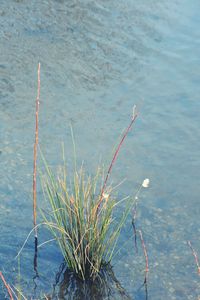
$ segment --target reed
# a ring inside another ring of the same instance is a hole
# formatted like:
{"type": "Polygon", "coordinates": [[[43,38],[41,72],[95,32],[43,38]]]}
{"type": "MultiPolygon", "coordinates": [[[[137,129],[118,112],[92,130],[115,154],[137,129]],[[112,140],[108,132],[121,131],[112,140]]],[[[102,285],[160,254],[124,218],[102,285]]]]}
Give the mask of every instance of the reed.
{"type": "Polygon", "coordinates": [[[113,167],[115,163],[118,156],[120,150],[124,141],[132,127],[138,115],[138,113],[136,111],[136,106],[133,107],[133,112],[131,120],[122,137],[117,147],[110,164],[107,172],[106,177],[104,181],[103,186],[101,190],[100,198],[98,204],[97,209],[97,213],[98,211],[100,206],[103,199],[103,195],[106,188],[107,183],[113,167]]]}
{"type": "Polygon", "coordinates": [[[36,273],[36,276],[38,276],[37,267],[38,246],[38,241],[37,222],[37,175],[37,156],[38,144],[38,140],[39,124],[38,126],[39,120],[39,113],[40,93],[40,62],[38,65],[37,78],[38,76],[37,85],[37,91],[36,102],[35,121],[35,140],[34,144],[33,163],[33,217],[34,233],[35,237],[34,241],[35,245],[34,264],[34,269],[36,273]]]}
{"type": "Polygon", "coordinates": [[[37,156],[38,138],[38,133],[39,125],[38,127],[39,114],[39,110],[40,92],[40,62],[38,65],[38,83],[37,92],[36,103],[35,122],[35,137],[34,148],[33,167],[33,221],[35,236],[36,241],[37,239],[37,198],[37,189],[36,185],[37,173],[37,156]]]}

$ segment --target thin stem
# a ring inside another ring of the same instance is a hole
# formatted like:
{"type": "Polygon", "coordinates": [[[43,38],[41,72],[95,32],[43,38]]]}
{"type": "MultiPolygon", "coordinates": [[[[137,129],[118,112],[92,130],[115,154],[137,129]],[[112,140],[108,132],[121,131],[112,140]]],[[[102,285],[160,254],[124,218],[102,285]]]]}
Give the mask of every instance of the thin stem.
{"type": "Polygon", "coordinates": [[[132,224],[134,236],[134,243],[136,251],[136,253],[138,253],[137,240],[137,232],[135,224],[135,220],[133,217],[132,222],[132,224]]]}
{"type": "Polygon", "coordinates": [[[115,163],[117,158],[122,145],[126,137],[131,129],[132,126],[136,119],[138,115],[138,113],[134,111],[134,113],[131,119],[131,121],[127,128],[126,129],[118,145],[111,162],[107,172],[106,178],[105,178],[102,189],[101,188],[100,199],[98,203],[97,209],[97,213],[98,211],[100,206],[103,199],[103,195],[105,191],[107,184],[107,182],[111,173],[113,166],[115,163]]]}
{"type": "Polygon", "coordinates": [[[200,275],[200,266],[198,256],[196,252],[192,246],[190,241],[188,241],[188,244],[191,250],[194,257],[196,263],[197,269],[198,274],[200,275]]]}
{"type": "Polygon", "coordinates": [[[9,296],[11,300],[14,300],[11,290],[11,289],[9,285],[6,281],[1,271],[0,272],[0,276],[6,289],[7,289],[9,296]]]}
{"type": "Polygon", "coordinates": [[[37,90],[36,105],[35,124],[35,136],[34,151],[34,155],[33,174],[33,221],[35,236],[36,239],[37,237],[37,226],[36,228],[37,220],[37,211],[36,213],[37,204],[36,185],[37,166],[37,155],[38,137],[38,124],[39,110],[40,92],[40,62],[38,65],[38,85],[37,90]]]}
{"type": "Polygon", "coordinates": [[[145,275],[144,284],[148,283],[147,282],[147,278],[149,270],[148,256],[145,244],[143,237],[142,232],[143,231],[139,230],[138,231],[142,245],[143,250],[145,258],[145,263],[146,261],[145,266],[146,264],[145,271],[145,275]]]}

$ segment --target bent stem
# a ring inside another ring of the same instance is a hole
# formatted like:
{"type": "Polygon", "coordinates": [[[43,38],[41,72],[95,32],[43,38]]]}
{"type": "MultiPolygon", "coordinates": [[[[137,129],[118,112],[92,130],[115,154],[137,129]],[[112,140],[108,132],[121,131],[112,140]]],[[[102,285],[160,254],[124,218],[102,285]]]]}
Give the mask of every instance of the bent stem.
{"type": "Polygon", "coordinates": [[[192,246],[190,241],[188,241],[188,245],[190,248],[192,252],[193,256],[194,257],[197,268],[198,275],[200,275],[200,266],[198,256],[195,250],[192,246]]]}

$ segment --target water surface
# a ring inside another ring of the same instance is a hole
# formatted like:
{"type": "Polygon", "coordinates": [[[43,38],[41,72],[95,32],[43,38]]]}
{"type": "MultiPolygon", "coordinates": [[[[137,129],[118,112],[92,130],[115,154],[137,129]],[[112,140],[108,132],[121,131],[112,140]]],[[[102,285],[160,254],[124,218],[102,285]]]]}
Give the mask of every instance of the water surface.
{"type": "MultiPolygon", "coordinates": [[[[199,82],[200,66],[199,58],[200,36],[200,5],[198,0],[135,1],[93,0],[53,1],[10,1],[2,0],[0,10],[0,33],[1,39],[0,54],[0,179],[1,185],[0,216],[1,231],[0,242],[0,266],[9,282],[16,282],[17,270],[15,256],[32,227],[32,204],[31,199],[33,143],[34,139],[34,114],[37,85],[37,62],[41,61],[40,146],[53,167],[61,163],[61,142],[64,140],[68,164],[72,161],[72,151],[69,124],[72,123],[76,139],[78,162],[84,161],[89,173],[93,173],[100,160],[107,163],[111,157],[112,150],[123,128],[128,124],[133,104],[138,104],[140,115],[134,129],[129,135],[113,171],[113,181],[118,182],[127,177],[126,181],[119,189],[120,197],[134,192],[145,177],[150,178],[151,186],[142,193],[138,213],[137,227],[142,229],[149,256],[150,269],[148,287],[149,299],[196,299],[200,292],[200,285],[193,256],[187,245],[188,238],[200,254],[199,226],[200,162],[199,102],[200,86],[199,82]]],[[[115,276],[133,299],[145,299],[144,289],[138,290],[143,281],[144,273],[144,260],[142,248],[137,255],[131,238],[113,261],[115,276]]],[[[54,244],[41,248],[39,255],[39,270],[41,277],[38,282],[37,293],[50,290],[62,259],[54,244]]],[[[32,265],[33,257],[33,241],[29,240],[21,257],[21,276],[24,290],[31,294],[34,290],[32,265]]],[[[125,242],[131,236],[130,225],[128,222],[119,243],[125,242]]],[[[40,241],[48,240],[48,233],[40,229],[40,241]]],[[[45,206],[40,192],[38,199],[40,207],[45,206]]],[[[2,290],[0,294],[4,298],[2,290]]]]}

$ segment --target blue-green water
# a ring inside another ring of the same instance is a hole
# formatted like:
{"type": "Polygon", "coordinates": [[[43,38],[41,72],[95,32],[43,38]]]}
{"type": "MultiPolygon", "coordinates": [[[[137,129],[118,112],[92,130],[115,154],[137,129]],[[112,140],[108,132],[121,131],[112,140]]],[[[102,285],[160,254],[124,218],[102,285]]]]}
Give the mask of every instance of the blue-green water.
{"type": "MultiPolygon", "coordinates": [[[[72,151],[69,124],[72,123],[76,137],[77,155],[80,163],[83,159],[89,172],[93,173],[100,160],[108,163],[113,148],[123,128],[128,124],[133,105],[138,104],[140,114],[134,129],[129,135],[113,170],[112,179],[115,183],[127,178],[126,182],[119,188],[120,197],[134,192],[145,177],[150,178],[150,187],[142,193],[138,214],[137,226],[142,229],[149,257],[150,268],[148,286],[149,299],[197,299],[200,292],[200,284],[193,257],[186,241],[190,240],[200,256],[199,224],[200,164],[200,117],[200,62],[199,58],[200,40],[200,4],[198,0],[135,1],[93,0],[52,1],[11,1],[1,0],[0,11],[0,142],[0,197],[0,268],[11,283],[16,282],[17,270],[14,258],[32,227],[32,202],[31,198],[35,107],[35,100],[37,88],[37,62],[41,61],[40,146],[48,159],[54,167],[61,162],[61,141],[65,142],[68,163],[72,162],[72,151]]],[[[141,248],[137,255],[130,239],[113,262],[115,275],[133,299],[145,299],[144,289],[138,290],[143,281],[144,273],[144,259],[141,248]]],[[[49,291],[54,280],[55,273],[62,259],[55,245],[51,244],[40,249],[38,266],[41,277],[38,283],[38,290],[49,291]]],[[[21,273],[23,289],[31,293],[34,289],[32,264],[33,258],[33,240],[30,239],[22,253],[21,262],[21,273]]],[[[131,228],[128,223],[119,242],[125,242],[131,235],[131,228]]],[[[46,232],[40,229],[40,243],[49,238],[46,232]]],[[[41,192],[37,198],[40,206],[44,206],[41,192]]],[[[1,299],[5,296],[1,290],[1,299]]]]}

